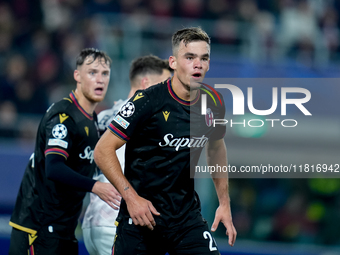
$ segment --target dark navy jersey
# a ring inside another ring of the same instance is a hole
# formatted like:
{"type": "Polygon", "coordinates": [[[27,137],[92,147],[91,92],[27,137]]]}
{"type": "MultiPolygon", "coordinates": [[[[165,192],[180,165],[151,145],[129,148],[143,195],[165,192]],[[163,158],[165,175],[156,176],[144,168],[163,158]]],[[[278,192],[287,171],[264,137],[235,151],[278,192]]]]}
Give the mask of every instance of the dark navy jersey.
{"type": "MultiPolygon", "coordinates": [[[[109,126],[109,130],[118,137],[127,142],[125,156],[125,176],[140,196],[151,201],[161,215],[155,217],[157,224],[172,226],[180,224],[190,216],[189,212],[200,212],[200,204],[194,188],[194,179],[190,178],[190,172],[197,163],[202,150],[209,141],[223,138],[225,133],[225,126],[213,127],[212,122],[213,114],[215,119],[224,119],[225,108],[221,105],[215,105],[209,95],[207,99],[207,115],[201,115],[201,95],[207,93],[199,89],[196,98],[191,101],[186,101],[178,97],[172,88],[171,79],[142,91],[137,91],[133,97],[122,107],[109,126]]],[[[128,217],[127,206],[123,200],[119,218],[128,217]]]]}
{"type": "Polygon", "coordinates": [[[55,154],[60,155],[65,158],[65,164],[73,170],[82,175],[92,178],[96,167],[94,162],[93,153],[94,148],[99,138],[99,134],[96,119],[96,114],[90,115],[80,106],[73,92],[68,97],[54,104],[48,109],[39,125],[36,141],[35,150],[26,168],[21,184],[14,210],[11,218],[10,225],[16,228],[35,235],[43,227],[49,231],[54,237],[69,239],[74,237],[74,233],[82,207],[82,202],[86,192],[77,190],[69,185],[47,179],[45,169],[45,156],[49,154],[55,154]]]}

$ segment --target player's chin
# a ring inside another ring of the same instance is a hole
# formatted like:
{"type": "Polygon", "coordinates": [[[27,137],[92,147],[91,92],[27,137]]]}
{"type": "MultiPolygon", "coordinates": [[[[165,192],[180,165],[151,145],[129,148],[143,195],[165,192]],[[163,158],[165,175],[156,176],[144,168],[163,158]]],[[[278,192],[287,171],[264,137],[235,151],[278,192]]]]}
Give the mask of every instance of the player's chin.
{"type": "Polygon", "coordinates": [[[91,97],[91,101],[95,103],[98,103],[104,100],[105,96],[105,94],[101,94],[103,95],[95,95],[91,97]]]}
{"type": "Polygon", "coordinates": [[[190,89],[193,90],[197,89],[201,87],[201,83],[203,79],[190,79],[190,89]]]}

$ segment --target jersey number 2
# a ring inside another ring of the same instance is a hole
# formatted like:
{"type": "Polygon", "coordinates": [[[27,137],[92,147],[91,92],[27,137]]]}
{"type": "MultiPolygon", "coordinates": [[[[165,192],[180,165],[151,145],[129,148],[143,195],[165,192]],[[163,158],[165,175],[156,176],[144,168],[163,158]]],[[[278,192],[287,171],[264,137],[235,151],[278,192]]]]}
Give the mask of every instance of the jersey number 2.
{"type": "Polygon", "coordinates": [[[204,233],[203,231],[203,236],[205,239],[209,239],[209,247],[210,251],[214,251],[218,249],[217,248],[213,246],[214,240],[213,242],[213,238],[210,233],[211,232],[206,231],[204,233]]]}

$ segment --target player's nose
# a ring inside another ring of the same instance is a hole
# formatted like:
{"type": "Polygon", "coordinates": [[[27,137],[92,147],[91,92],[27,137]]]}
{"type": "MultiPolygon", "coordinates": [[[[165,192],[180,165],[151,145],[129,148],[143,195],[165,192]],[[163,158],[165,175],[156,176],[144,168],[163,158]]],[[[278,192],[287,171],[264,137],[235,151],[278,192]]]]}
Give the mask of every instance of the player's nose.
{"type": "Polygon", "coordinates": [[[103,79],[104,81],[103,76],[102,74],[98,74],[97,77],[97,82],[99,83],[103,83],[103,79]]]}
{"type": "Polygon", "coordinates": [[[201,59],[195,58],[194,61],[194,68],[202,68],[202,64],[200,60],[201,59]]]}

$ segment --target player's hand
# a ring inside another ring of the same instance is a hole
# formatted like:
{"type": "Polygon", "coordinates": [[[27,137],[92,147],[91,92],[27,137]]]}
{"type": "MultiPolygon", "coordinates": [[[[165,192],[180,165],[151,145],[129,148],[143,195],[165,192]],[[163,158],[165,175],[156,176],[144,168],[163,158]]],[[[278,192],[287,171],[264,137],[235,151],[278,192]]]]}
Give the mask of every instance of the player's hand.
{"type": "Polygon", "coordinates": [[[106,183],[97,181],[94,185],[91,191],[97,195],[110,206],[114,209],[117,210],[119,209],[121,200],[121,195],[111,183],[106,183]]]}
{"type": "Polygon", "coordinates": [[[159,216],[160,214],[149,200],[147,200],[137,195],[132,199],[126,201],[127,205],[127,208],[132,219],[135,225],[146,226],[151,230],[153,230],[156,225],[153,215],[155,215],[159,216]]]}
{"type": "Polygon", "coordinates": [[[226,235],[228,235],[229,241],[230,242],[228,242],[230,246],[233,246],[236,240],[237,233],[232,221],[230,206],[221,206],[221,205],[217,208],[214,221],[212,225],[211,230],[213,232],[215,232],[219,224],[219,222],[222,222],[226,228],[226,235]]]}

